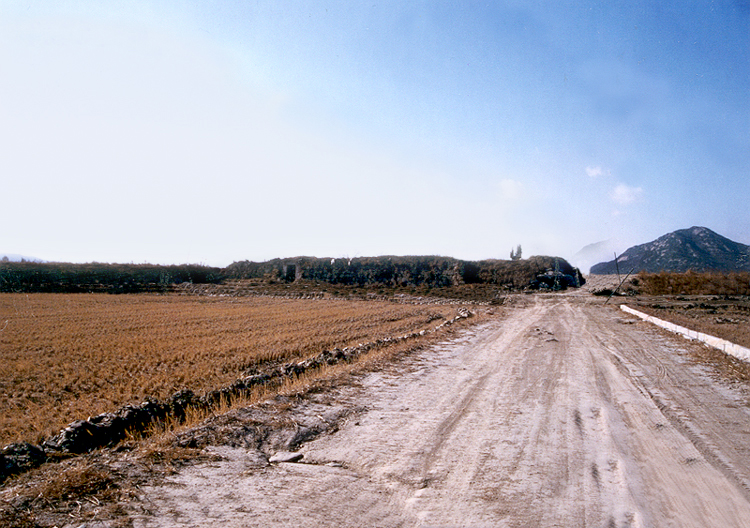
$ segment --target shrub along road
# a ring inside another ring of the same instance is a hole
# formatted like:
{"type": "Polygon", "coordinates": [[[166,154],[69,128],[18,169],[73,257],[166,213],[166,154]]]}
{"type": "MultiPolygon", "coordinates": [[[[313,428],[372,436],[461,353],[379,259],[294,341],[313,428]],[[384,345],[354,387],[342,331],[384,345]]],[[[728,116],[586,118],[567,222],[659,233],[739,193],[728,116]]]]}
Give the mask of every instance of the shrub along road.
{"type": "Polygon", "coordinates": [[[539,296],[502,317],[464,332],[451,342],[427,349],[380,371],[368,374],[337,393],[335,405],[366,409],[340,422],[338,431],[304,444],[302,461],[262,466],[242,449],[223,449],[224,460],[182,469],[164,485],[143,490],[151,513],[134,518],[136,527],[179,526],[613,526],[741,527],[750,517],[750,383],[719,356],[708,355],[704,347],[667,334],[581,293],[539,296]]]}

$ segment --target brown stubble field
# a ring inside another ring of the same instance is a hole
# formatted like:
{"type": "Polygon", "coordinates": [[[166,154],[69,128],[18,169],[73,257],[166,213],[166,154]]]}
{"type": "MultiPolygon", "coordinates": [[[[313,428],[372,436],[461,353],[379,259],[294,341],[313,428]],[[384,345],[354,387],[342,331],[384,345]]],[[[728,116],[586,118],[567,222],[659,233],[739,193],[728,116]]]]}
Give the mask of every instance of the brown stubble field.
{"type": "Polygon", "coordinates": [[[750,272],[728,273],[697,273],[693,272],[679,273],[663,273],[640,273],[637,278],[641,282],[640,287],[642,293],[647,294],[638,304],[644,311],[690,329],[718,337],[746,347],[750,347],[750,272]]]}
{"type": "Polygon", "coordinates": [[[750,300],[747,296],[685,295],[677,296],[642,296],[631,302],[625,303],[641,311],[681,326],[727,340],[742,346],[750,348],[750,300]]]}
{"type": "MultiPolygon", "coordinates": [[[[623,303],[654,316],[681,326],[727,340],[745,347],[750,347],[750,273],[697,273],[693,272],[679,273],[641,273],[628,279],[619,291],[627,297],[616,297],[618,303],[623,303]]],[[[607,296],[619,284],[619,278],[614,275],[589,275],[585,289],[601,296],[603,290],[607,296]]]]}
{"type": "Polygon", "coordinates": [[[302,359],[335,347],[345,347],[433,327],[456,314],[455,305],[414,305],[372,301],[283,299],[270,297],[220,298],[168,295],[42,294],[0,294],[0,446],[17,441],[38,442],[76,419],[82,419],[151,397],[162,399],[186,387],[198,393],[222,387],[265,364],[302,359]]]}

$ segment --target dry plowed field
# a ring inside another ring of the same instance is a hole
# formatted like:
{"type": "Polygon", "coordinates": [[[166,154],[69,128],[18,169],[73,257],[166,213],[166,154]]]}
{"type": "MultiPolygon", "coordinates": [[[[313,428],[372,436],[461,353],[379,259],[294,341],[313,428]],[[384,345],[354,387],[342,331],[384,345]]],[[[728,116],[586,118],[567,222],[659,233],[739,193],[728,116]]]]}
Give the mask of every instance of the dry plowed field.
{"type": "MultiPolygon", "coordinates": [[[[0,491],[0,526],[23,526],[171,528],[176,527],[362,527],[612,527],[747,528],[750,517],[750,365],[631,317],[603,299],[579,291],[562,294],[519,295],[493,313],[489,308],[476,325],[462,325],[439,335],[442,340],[323,382],[217,415],[197,425],[127,445],[44,466],[11,480],[0,491]],[[304,458],[281,463],[274,456],[290,450],[304,458]]],[[[70,302],[133,303],[130,317],[151,308],[150,326],[169,326],[193,312],[206,349],[215,331],[202,325],[227,320],[255,321],[250,313],[279,310],[275,320],[290,316],[294,321],[266,331],[270,341],[286,324],[294,327],[289,336],[316,334],[308,350],[345,345],[388,325],[392,334],[436,324],[440,308],[453,315],[451,307],[340,302],[237,300],[237,306],[222,299],[71,296],[70,302]],[[303,320],[317,317],[316,306],[327,326],[337,322],[338,334],[308,326],[303,320]]],[[[140,338],[133,322],[116,330],[134,340],[140,338]]],[[[227,378],[232,379],[253,361],[245,359],[227,378]]],[[[285,350],[283,338],[264,350],[285,350]]],[[[305,347],[290,346],[287,358],[305,347]]],[[[164,342],[180,342],[175,331],[164,342]]],[[[37,339],[53,329],[50,322],[37,339]]]]}
{"type": "Polygon", "coordinates": [[[265,456],[245,447],[217,448],[222,460],[187,468],[168,478],[166,484],[145,488],[141,504],[148,511],[135,516],[134,525],[140,528],[184,526],[407,527],[428,526],[461,527],[750,527],[750,387],[747,367],[726,362],[719,352],[707,355],[704,347],[666,333],[587,296],[575,294],[539,296],[503,317],[466,331],[462,338],[420,351],[398,364],[370,374],[336,396],[335,404],[359,410],[331,433],[302,446],[303,459],[295,463],[267,464],[265,456]]]}
{"type": "Polygon", "coordinates": [[[38,442],[43,436],[58,432],[65,424],[152,397],[162,399],[185,387],[197,393],[226,386],[264,364],[302,359],[336,347],[344,347],[434,327],[457,312],[454,306],[416,306],[382,302],[295,300],[266,297],[216,298],[166,295],[39,294],[0,294],[0,446],[16,441],[38,442]]]}

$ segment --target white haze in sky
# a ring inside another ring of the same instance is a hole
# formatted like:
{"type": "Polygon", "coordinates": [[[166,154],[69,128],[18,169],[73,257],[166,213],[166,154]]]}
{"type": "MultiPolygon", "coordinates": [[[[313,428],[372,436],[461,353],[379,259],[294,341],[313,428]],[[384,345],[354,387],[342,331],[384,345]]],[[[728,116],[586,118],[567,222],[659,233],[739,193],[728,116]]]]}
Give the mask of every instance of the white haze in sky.
{"type": "Polygon", "coordinates": [[[739,242],[750,243],[750,99],[750,10],[746,2],[581,2],[569,7],[557,2],[382,2],[43,2],[7,0],[0,5],[0,181],[2,188],[0,251],[59,261],[198,263],[222,266],[238,260],[308,255],[320,257],[435,254],[467,259],[508,258],[511,249],[522,243],[524,256],[549,253],[571,259],[581,247],[606,239],[617,252],[677,229],[701,224],[739,242]]]}

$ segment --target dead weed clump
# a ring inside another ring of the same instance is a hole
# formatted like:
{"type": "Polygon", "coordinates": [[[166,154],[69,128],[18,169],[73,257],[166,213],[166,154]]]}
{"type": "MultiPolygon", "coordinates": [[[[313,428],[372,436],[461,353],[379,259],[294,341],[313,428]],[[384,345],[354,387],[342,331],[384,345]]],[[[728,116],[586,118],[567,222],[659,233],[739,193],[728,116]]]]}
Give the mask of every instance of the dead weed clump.
{"type": "Polygon", "coordinates": [[[0,503],[0,527],[28,527],[55,526],[62,519],[69,521],[86,521],[108,519],[123,516],[117,505],[127,494],[118,482],[119,478],[111,468],[99,463],[87,461],[78,461],[52,471],[49,467],[34,471],[30,478],[20,479],[12,489],[15,493],[12,498],[3,497],[0,503]]]}
{"type": "Polygon", "coordinates": [[[0,489],[0,528],[34,528],[58,526],[87,526],[91,523],[101,522],[110,527],[132,527],[133,507],[145,511],[148,505],[140,502],[140,486],[159,483],[163,478],[173,474],[182,467],[201,462],[216,460],[217,456],[194,448],[176,446],[160,447],[149,441],[131,441],[125,442],[115,449],[106,449],[48,464],[11,478],[0,489]]]}

